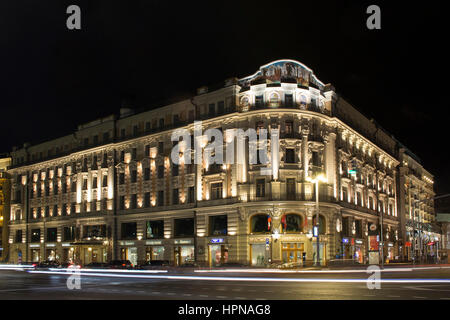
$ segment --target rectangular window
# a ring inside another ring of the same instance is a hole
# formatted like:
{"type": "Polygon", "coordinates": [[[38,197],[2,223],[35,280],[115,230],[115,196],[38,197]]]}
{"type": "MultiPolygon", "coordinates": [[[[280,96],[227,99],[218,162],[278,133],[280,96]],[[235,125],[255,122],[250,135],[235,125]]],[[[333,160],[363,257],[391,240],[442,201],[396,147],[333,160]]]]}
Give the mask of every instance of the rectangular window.
{"type": "Polygon", "coordinates": [[[136,183],[137,181],[137,170],[132,170],[131,173],[131,183],[136,183]]]}
{"type": "Polygon", "coordinates": [[[145,155],[146,157],[150,156],[150,145],[146,145],[145,148],[145,155]]]}
{"type": "Polygon", "coordinates": [[[108,176],[107,175],[103,175],[103,184],[102,182],[103,187],[107,187],[107,186],[108,180],[107,182],[108,176]]]}
{"type": "Polygon", "coordinates": [[[57,228],[48,228],[47,231],[47,241],[50,242],[56,242],[57,240],[57,228]]]}
{"type": "Polygon", "coordinates": [[[286,148],[285,162],[288,163],[295,163],[295,150],[291,148],[286,148]]]}
{"type": "Polygon", "coordinates": [[[218,114],[223,114],[225,110],[224,105],[224,101],[219,101],[218,104],[218,114]]]}
{"type": "Polygon", "coordinates": [[[227,235],[227,215],[220,215],[216,216],[210,216],[209,219],[209,235],[212,236],[219,236],[223,235],[223,236],[227,235]]]}
{"type": "Polygon", "coordinates": [[[134,126],[133,127],[133,136],[137,136],[138,134],[138,126],[136,125],[134,126]]]}
{"type": "Polygon", "coordinates": [[[144,207],[150,207],[150,192],[146,192],[144,195],[144,207]]]}
{"type": "Polygon", "coordinates": [[[214,116],[215,114],[215,104],[213,103],[211,104],[209,104],[208,109],[208,115],[210,116],[214,116]]]}
{"type": "Polygon", "coordinates": [[[144,180],[150,180],[150,168],[144,168],[144,180]]]}
{"type": "Polygon", "coordinates": [[[136,239],[137,235],[137,223],[135,222],[131,222],[129,223],[122,223],[121,226],[121,238],[123,239],[127,239],[132,240],[136,239]]]}
{"type": "Polygon", "coordinates": [[[94,145],[97,145],[98,143],[98,135],[94,135],[93,140],[94,145]]]}
{"type": "Polygon", "coordinates": [[[189,186],[188,193],[188,203],[194,203],[195,201],[195,190],[193,186],[191,186],[190,188],[189,186]]]}
{"type": "Polygon", "coordinates": [[[70,226],[68,227],[64,227],[63,230],[63,237],[64,241],[71,241],[75,240],[75,226],[70,226]]]}
{"type": "Polygon", "coordinates": [[[104,144],[105,142],[109,142],[109,138],[110,140],[109,136],[109,132],[105,132],[104,134],[103,132],[103,140],[104,144]]]}
{"type": "Polygon", "coordinates": [[[343,197],[342,201],[347,201],[348,203],[348,191],[347,187],[342,187],[342,197],[343,197]]]}
{"type": "Polygon", "coordinates": [[[15,243],[22,243],[22,230],[16,230],[15,237],[15,243]]]}
{"type": "Polygon", "coordinates": [[[149,239],[162,239],[164,236],[164,221],[162,220],[155,220],[153,221],[147,221],[146,226],[146,238],[149,239]]]}
{"type": "Polygon", "coordinates": [[[209,197],[213,200],[218,199],[222,199],[223,195],[222,183],[221,182],[219,183],[212,183],[211,186],[211,197],[209,197]]]}
{"type": "Polygon", "coordinates": [[[124,210],[125,208],[125,196],[120,196],[119,201],[119,210],[124,210]]]}
{"type": "Polygon", "coordinates": [[[122,173],[119,173],[119,184],[124,184],[125,182],[125,175],[122,171],[122,173]]]}
{"type": "Polygon", "coordinates": [[[38,229],[32,229],[31,232],[31,242],[40,242],[40,231],[42,230],[38,229]]]}
{"type": "Polygon", "coordinates": [[[98,178],[96,177],[93,178],[92,188],[94,188],[94,189],[98,187],[98,178]]]}
{"type": "Polygon", "coordinates": [[[165,191],[162,190],[158,191],[157,198],[157,202],[158,206],[164,206],[164,192],[165,191]]]}
{"type": "Polygon", "coordinates": [[[183,219],[174,219],[174,236],[177,237],[190,237],[194,235],[194,219],[192,218],[187,218],[183,219]]]}
{"type": "Polygon", "coordinates": [[[163,154],[164,152],[164,142],[160,141],[159,143],[158,141],[158,154],[163,154]]]}
{"type": "Polygon", "coordinates": [[[172,176],[178,176],[179,174],[179,165],[174,163],[172,166],[172,176]]]}
{"type": "Polygon", "coordinates": [[[162,128],[160,129],[164,128],[164,118],[160,118],[159,121],[159,128],[162,128]]]}
{"type": "Polygon", "coordinates": [[[164,167],[165,166],[161,165],[159,166],[158,167],[157,174],[158,178],[164,178],[164,167]]]}
{"type": "Polygon", "coordinates": [[[257,179],[256,184],[256,197],[265,197],[265,179],[257,179]]]}
{"type": "Polygon", "coordinates": [[[180,189],[177,188],[173,189],[172,198],[172,204],[175,205],[179,204],[179,190],[180,189]]]}
{"type": "Polygon", "coordinates": [[[286,186],[287,200],[295,200],[296,197],[295,178],[287,178],[286,181],[286,186]]]}
{"type": "Polygon", "coordinates": [[[292,107],[293,105],[293,95],[291,94],[285,94],[285,106],[288,107],[292,107]]]}
{"type": "Polygon", "coordinates": [[[125,129],[121,129],[121,138],[125,138],[126,136],[126,130],[125,129]]]}
{"type": "Polygon", "coordinates": [[[289,135],[293,134],[293,121],[286,121],[285,124],[285,132],[288,136],[289,135]]]}
{"type": "Polygon", "coordinates": [[[150,122],[146,122],[145,127],[145,131],[148,132],[151,130],[151,123],[150,122]]]}
{"type": "Polygon", "coordinates": [[[261,95],[257,96],[255,98],[255,106],[258,107],[262,107],[264,102],[263,96],[261,95]]]}
{"type": "Polygon", "coordinates": [[[137,207],[137,194],[131,194],[130,199],[130,209],[136,209],[137,207]]]}

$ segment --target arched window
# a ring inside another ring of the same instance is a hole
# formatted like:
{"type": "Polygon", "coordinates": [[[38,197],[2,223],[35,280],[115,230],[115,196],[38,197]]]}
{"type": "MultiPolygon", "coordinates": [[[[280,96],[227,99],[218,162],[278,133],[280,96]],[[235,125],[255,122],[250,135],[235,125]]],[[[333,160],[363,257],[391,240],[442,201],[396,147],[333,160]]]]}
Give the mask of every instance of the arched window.
{"type": "Polygon", "coordinates": [[[303,231],[303,220],[301,216],[297,214],[285,214],[287,215],[283,215],[281,219],[282,231],[288,233],[298,233],[303,231]]]}
{"type": "Polygon", "coordinates": [[[270,95],[269,103],[271,107],[278,107],[280,102],[280,99],[278,94],[274,92],[270,95]]]}
{"type": "Polygon", "coordinates": [[[250,232],[253,233],[269,233],[271,228],[271,220],[270,216],[263,214],[259,214],[252,217],[250,223],[250,232]]]}
{"type": "MultiPolygon", "coordinates": [[[[325,234],[326,232],[326,224],[325,217],[323,215],[319,215],[319,234],[325,234]]],[[[316,214],[314,214],[313,219],[313,226],[317,225],[316,224],[316,214]]]]}
{"type": "Polygon", "coordinates": [[[300,98],[300,104],[302,108],[306,108],[307,103],[307,99],[305,95],[301,95],[300,98]]]}

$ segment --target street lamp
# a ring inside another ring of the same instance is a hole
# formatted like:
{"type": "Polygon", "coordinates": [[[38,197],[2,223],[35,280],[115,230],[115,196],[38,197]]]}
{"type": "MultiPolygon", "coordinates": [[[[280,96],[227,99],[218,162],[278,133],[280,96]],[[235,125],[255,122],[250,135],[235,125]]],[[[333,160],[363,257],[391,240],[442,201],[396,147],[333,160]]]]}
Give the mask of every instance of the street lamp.
{"type": "Polygon", "coordinates": [[[327,180],[326,177],[322,174],[320,174],[313,179],[310,177],[306,177],[306,181],[310,182],[315,184],[316,196],[316,227],[315,225],[317,232],[317,251],[315,264],[316,266],[320,266],[320,252],[319,231],[319,182],[325,182],[326,184],[327,180]]]}

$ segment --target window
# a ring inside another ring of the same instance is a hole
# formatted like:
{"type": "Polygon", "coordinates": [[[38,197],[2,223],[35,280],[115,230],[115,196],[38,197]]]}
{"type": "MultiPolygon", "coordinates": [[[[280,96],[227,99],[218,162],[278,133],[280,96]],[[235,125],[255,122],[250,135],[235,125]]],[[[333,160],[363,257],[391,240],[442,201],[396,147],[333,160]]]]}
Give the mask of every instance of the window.
{"type": "Polygon", "coordinates": [[[47,241],[50,242],[55,242],[57,239],[57,228],[48,228],[47,231],[47,241]]]}
{"type": "Polygon", "coordinates": [[[125,182],[125,175],[122,171],[122,173],[119,173],[119,184],[124,184],[125,182]]]}
{"type": "Polygon", "coordinates": [[[291,148],[286,148],[285,155],[285,163],[295,163],[295,150],[291,148]]]}
{"type": "Polygon", "coordinates": [[[22,243],[22,230],[16,230],[15,237],[15,243],[22,243]]]}
{"type": "Polygon", "coordinates": [[[87,178],[83,178],[83,190],[87,190],[87,178]]]}
{"type": "Polygon", "coordinates": [[[163,154],[164,152],[164,142],[160,141],[159,143],[158,141],[158,152],[159,154],[163,154]]]}
{"type": "Polygon", "coordinates": [[[219,101],[218,104],[218,114],[223,114],[225,110],[224,105],[224,101],[219,101]]]}
{"type": "Polygon", "coordinates": [[[162,190],[158,191],[157,198],[157,202],[158,206],[164,206],[164,192],[165,191],[162,190]]]}
{"type": "Polygon", "coordinates": [[[285,94],[285,106],[288,107],[292,107],[293,105],[293,95],[291,94],[285,94]]]}
{"type": "Polygon", "coordinates": [[[98,136],[99,135],[94,135],[93,140],[94,145],[97,145],[98,143],[98,139],[99,141],[98,136]]]}
{"type": "Polygon", "coordinates": [[[107,175],[103,175],[103,184],[102,182],[103,187],[107,187],[107,183],[109,182],[107,182],[108,176],[107,175]]]}
{"type": "Polygon", "coordinates": [[[342,228],[343,236],[349,236],[349,218],[347,217],[343,217],[342,220],[342,228]]]}
{"type": "Polygon", "coordinates": [[[144,195],[144,207],[150,207],[150,192],[146,192],[144,195]]]}
{"type": "Polygon", "coordinates": [[[146,122],[145,125],[145,131],[148,132],[151,130],[151,123],[150,122],[146,122]]]}
{"type": "Polygon", "coordinates": [[[121,129],[121,138],[125,138],[126,136],[126,130],[125,129],[121,129]]]}
{"type": "Polygon", "coordinates": [[[96,177],[93,178],[93,183],[92,188],[95,188],[93,189],[97,188],[98,184],[98,178],[96,177]]]}
{"type": "Polygon", "coordinates": [[[31,232],[31,242],[40,242],[40,231],[42,230],[38,229],[32,229],[31,232]]]}
{"type": "Polygon", "coordinates": [[[213,200],[217,199],[221,199],[223,197],[222,190],[222,184],[221,182],[219,183],[212,183],[211,186],[211,197],[209,197],[213,200]]]}
{"type": "Polygon", "coordinates": [[[312,166],[317,167],[321,167],[319,156],[319,153],[317,151],[313,151],[312,154],[312,166]]]}
{"type": "Polygon", "coordinates": [[[172,194],[172,204],[175,205],[179,204],[179,189],[177,188],[175,189],[173,189],[172,194]]]}
{"type": "Polygon", "coordinates": [[[120,196],[119,201],[119,210],[124,210],[125,206],[125,198],[124,196],[120,196]]]}
{"type": "Polygon", "coordinates": [[[150,178],[150,168],[144,168],[144,180],[149,180],[150,178]]]}
{"type": "Polygon", "coordinates": [[[150,156],[150,145],[146,145],[145,148],[145,155],[146,157],[150,156]]]}
{"type": "Polygon", "coordinates": [[[360,220],[355,220],[355,234],[356,238],[362,238],[362,221],[360,220]]]}
{"type": "Polygon", "coordinates": [[[265,197],[265,179],[257,179],[256,184],[256,197],[265,197]]]}
{"type": "Polygon", "coordinates": [[[75,226],[70,226],[68,227],[64,227],[63,230],[63,237],[64,241],[71,241],[75,240],[75,226]]]}
{"type": "Polygon", "coordinates": [[[130,222],[128,223],[122,223],[121,226],[121,238],[124,239],[136,239],[137,235],[137,223],[135,222],[130,222]]]}
{"type": "Polygon", "coordinates": [[[293,134],[293,121],[286,121],[285,124],[285,134],[289,135],[293,134]]]}
{"type": "Polygon", "coordinates": [[[283,232],[287,232],[298,233],[303,231],[303,225],[302,218],[300,215],[296,214],[287,214],[282,216],[281,220],[282,230],[283,232]]]}
{"type": "Polygon", "coordinates": [[[132,170],[131,173],[131,183],[133,183],[137,182],[137,170],[132,170]]]}
{"type": "Polygon", "coordinates": [[[253,233],[269,233],[271,228],[271,221],[270,216],[263,214],[259,214],[257,215],[256,215],[251,218],[250,227],[250,232],[253,233]]]}
{"type": "Polygon", "coordinates": [[[146,226],[146,238],[149,239],[160,239],[164,237],[164,221],[162,220],[156,220],[154,221],[147,221],[146,226]]]}
{"type": "Polygon", "coordinates": [[[369,196],[369,209],[375,210],[375,206],[373,197],[371,196],[369,196]]]}
{"type": "Polygon", "coordinates": [[[358,191],[356,194],[357,198],[356,204],[361,206],[363,205],[362,201],[361,192],[358,191]]]}
{"type": "Polygon", "coordinates": [[[109,132],[105,132],[104,134],[103,132],[103,142],[109,142],[109,138],[110,140],[109,136],[109,132]]]}
{"type": "Polygon", "coordinates": [[[137,194],[131,194],[130,199],[130,208],[132,209],[136,209],[137,207],[137,194]]]}
{"type": "Polygon", "coordinates": [[[132,160],[137,160],[137,148],[132,148],[131,153],[132,160]]]}
{"type": "Polygon", "coordinates": [[[174,236],[177,237],[189,237],[194,235],[194,219],[192,218],[187,218],[183,219],[174,219],[174,236]]]}
{"type": "Polygon", "coordinates": [[[159,121],[159,128],[164,128],[164,118],[160,118],[159,121]]]}
{"type": "Polygon", "coordinates": [[[347,187],[342,187],[342,201],[348,201],[348,191],[347,187]]]}
{"type": "Polygon", "coordinates": [[[158,167],[157,174],[158,178],[164,178],[164,167],[165,166],[161,165],[159,166],[158,167]]]}
{"type": "Polygon", "coordinates": [[[172,165],[172,176],[178,176],[179,174],[179,165],[174,163],[172,165]]]}
{"type": "Polygon", "coordinates": [[[215,104],[213,103],[211,104],[209,104],[208,109],[208,115],[210,116],[214,116],[215,114],[215,104]]]}
{"type": "Polygon", "coordinates": [[[180,120],[179,116],[180,115],[176,114],[174,115],[173,116],[173,121],[174,125],[175,125],[179,124],[180,120]]]}
{"type": "Polygon", "coordinates": [[[133,136],[137,136],[138,134],[138,127],[139,126],[135,125],[133,127],[133,136]]]}
{"type": "Polygon", "coordinates": [[[227,215],[218,215],[216,216],[210,216],[209,219],[209,235],[212,236],[227,235],[227,215]]]}
{"type": "Polygon", "coordinates": [[[188,203],[194,203],[195,201],[195,193],[194,189],[195,190],[193,186],[191,186],[190,188],[189,186],[188,193],[188,203]]]}
{"type": "Polygon", "coordinates": [[[263,96],[261,95],[257,96],[255,98],[255,106],[258,107],[262,107],[263,105],[263,96]]]}

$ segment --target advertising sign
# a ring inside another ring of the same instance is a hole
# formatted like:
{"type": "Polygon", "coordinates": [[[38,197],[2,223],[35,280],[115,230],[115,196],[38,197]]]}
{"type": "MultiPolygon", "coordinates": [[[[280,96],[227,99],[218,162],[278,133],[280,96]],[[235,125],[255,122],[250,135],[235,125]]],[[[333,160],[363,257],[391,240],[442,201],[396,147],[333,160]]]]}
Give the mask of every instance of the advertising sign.
{"type": "Polygon", "coordinates": [[[377,236],[369,236],[369,251],[378,251],[379,249],[377,236]]]}

